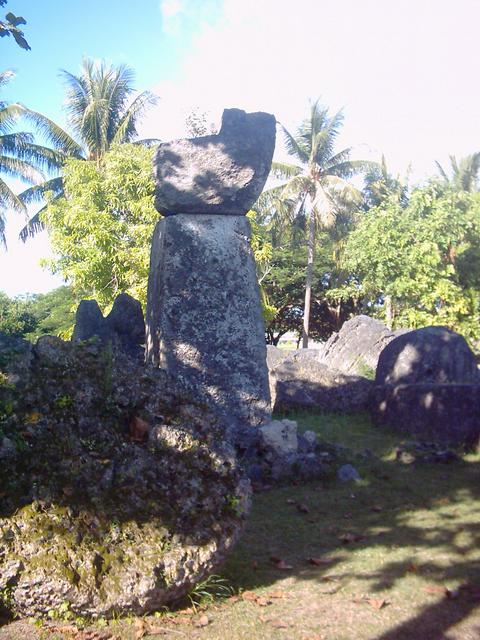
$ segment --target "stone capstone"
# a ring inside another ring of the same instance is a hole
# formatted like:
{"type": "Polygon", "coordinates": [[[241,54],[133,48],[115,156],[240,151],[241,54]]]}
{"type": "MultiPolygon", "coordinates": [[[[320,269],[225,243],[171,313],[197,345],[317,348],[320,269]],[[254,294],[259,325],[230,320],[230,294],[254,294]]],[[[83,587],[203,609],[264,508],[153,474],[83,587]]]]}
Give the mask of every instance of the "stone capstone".
{"type": "Polygon", "coordinates": [[[263,318],[252,250],[250,244],[250,224],[245,216],[185,215],[181,214],[163,219],[158,223],[153,236],[148,289],[146,360],[161,368],[173,379],[177,379],[198,398],[209,403],[221,419],[227,431],[233,432],[243,426],[256,427],[270,419],[270,403],[263,318]]]}
{"type": "Polygon", "coordinates": [[[408,332],[395,338],[380,354],[375,379],[376,384],[406,384],[429,383],[445,384],[452,383],[462,384],[480,383],[480,378],[475,358],[466,341],[462,336],[447,328],[439,326],[431,326],[408,332]]]}
{"type": "Polygon", "coordinates": [[[128,294],[122,293],[116,298],[109,314],[104,317],[97,302],[93,300],[85,300],[81,301],[76,314],[76,320],[72,338],[74,342],[86,340],[96,337],[104,344],[113,343],[132,356],[143,354],[145,339],[145,324],[141,304],[128,294]]]}
{"type": "Polygon", "coordinates": [[[374,378],[380,352],[397,336],[403,334],[406,330],[391,331],[378,320],[364,315],[356,316],[345,322],[339,332],[332,334],[319,352],[319,362],[347,374],[358,375],[374,378]]]}
{"type": "Polygon", "coordinates": [[[0,425],[2,458],[0,468],[0,590],[6,590],[17,615],[36,617],[67,610],[73,615],[88,616],[143,615],[179,599],[220,564],[233,545],[243,525],[249,502],[249,485],[237,463],[234,450],[227,442],[214,414],[156,368],[146,367],[114,345],[107,350],[98,342],[65,342],[47,335],[29,350],[24,344],[12,344],[8,360],[3,352],[1,369],[6,379],[13,370],[18,382],[0,385],[0,425]]]}
{"type": "Polygon", "coordinates": [[[174,141],[160,144],[154,157],[155,195],[155,206],[164,217],[184,213],[191,214],[243,215],[252,207],[262,190],[269,173],[275,144],[276,122],[274,116],[266,113],[246,113],[239,109],[225,109],[219,134],[174,141]]]}

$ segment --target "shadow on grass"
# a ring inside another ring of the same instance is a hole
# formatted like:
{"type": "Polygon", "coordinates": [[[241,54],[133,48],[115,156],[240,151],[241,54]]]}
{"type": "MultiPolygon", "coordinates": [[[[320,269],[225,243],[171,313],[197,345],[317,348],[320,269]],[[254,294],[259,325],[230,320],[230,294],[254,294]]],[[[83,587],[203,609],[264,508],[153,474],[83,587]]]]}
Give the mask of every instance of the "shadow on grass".
{"type": "Polygon", "coordinates": [[[344,444],[351,449],[350,460],[359,471],[363,481],[355,484],[342,484],[334,479],[293,487],[278,488],[255,496],[253,511],[239,546],[225,568],[226,575],[240,589],[251,589],[271,586],[288,573],[277,569],[272,559],[280,558],[293,567],[288,575],[319,584],[337,578],[352,595],[368,592],[375,598],[393,597],[412,603],[410,620],[401,619],[397,626],[368,637],[377,640],[399,640],[410,638],[441,640],[449,629],[466,619],[480,603],[480,458],[474,454],[448,464],[403,464],[395,459],[395,450],[401,440],[391,432],[375,429],[364,415],[348,416],[318,415],[296,414],[300,429],[315,429],[320,439],[344,444]],[[315,567],[308,561],[313,557],[331,562],[315,567]],[[428,600],[434,596],[441,601],[431,604],[428,600]]]}

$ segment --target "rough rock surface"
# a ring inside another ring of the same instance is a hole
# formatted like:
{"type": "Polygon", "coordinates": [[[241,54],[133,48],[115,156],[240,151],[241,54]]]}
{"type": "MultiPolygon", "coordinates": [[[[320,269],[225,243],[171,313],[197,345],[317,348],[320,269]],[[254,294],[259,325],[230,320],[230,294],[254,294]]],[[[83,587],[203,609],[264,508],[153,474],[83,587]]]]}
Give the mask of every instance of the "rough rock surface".
{"type": "Polygon", "coordinates": [[[367,409],[373,385],[371,381],[359,376],[347,375],[337,370],[332,369],[321,363],[314,357],[303,355],[300,349],[281,363],[270,372],[272,403],[274,410],[286,410],[298,408],[316,408],[328,411],[350,412],[367,409]]]}
{"type": "Polygon", "coordinates": [[[195,396],[209,402],[227,426],[234,430],[242,426],[257,426],[270,419],[270,403],[264,327],[254,261],[249,241],[250,227],[248,219],[243,216],[178,215],[160,220],[153,235],[148,291],[147,314],[147,360],[163,369],[174,379],[179,379],[195,396]]]}
{"type": "Polygon", "coordinates": [[[356,316],[344,323],[340,331],[332,334],[319,353],[319,361],[323,364],[348,374],[365,376],[368,372],[374,378],[379,356],[385,347],[397,336],[403,334],[405,330],[393,332],[379,321],[364,315],[356,316]]]}
{"type": "Polygon", "coordinates": [[[42,337],[34,347],[22,342],[0,339],[0,454],[0,589],[7,589],[18,614],[37,616],[66,607],[74,614],[110,616],[119,613],[143,614],[183,596],[185,592],[215,568],[233,544],[242,525],[248,504],[249,488],[237,466],[233,450],[225,443],[215,417],[166,378],[160,370],[142,366],[119,349],[104,350],[99,342],[67,343],[52,337],[42,337]]]}
{"type": "Polygon", "coordinates": [[[274,116],[266,113],[247,113],[238,109],[226,109],[223,114],[222,126],[218,135],[179,140],[160,144],[154,158],[154,173],[156,181],[155,204],[157,210],[165,216],[175,215],[180,213],[197,214],[243,215],[252,207],[262,190],[269,173],[275,144],[276,121],[274,116]]]}
{"type": "Polygon", "coordinates": [[[279,348],[273,345],[267,345],[267,366],[269,370],[272,370],[292,354],[292,350],[279,348]]]}
{"type": "Polygon", "coordinates": [[[445,446],[462,446],[468,449],[478,447],[480,436],[480,384],[446,384],[424,383],[417,384],[379,385],[375,387],[372,395],[371,408],[372,419],[377,426],[388,425],[403,434],[445,446]]]}
{"type": "Polygon", "coordinates": [[[285,455],[297,452],[298,448],[297,431],[297,425],[296,421],[285,419],[283,420],[274,420],[260,427],[260,430],[265,446],[272,448],[278,455],[285,455]]]}
{"type": "Polygon", "coordinates": [[[395,338],[382,352],[379,358],[375,380],[377,384],[401,384],[434,383],[440,384],[457,383],[469,384],[474,383],[480,383],[480,379],[474,354],[463,337],[453,331],[441,326],[431,326],[409,332],[395,338]]]}
{"type": "Polygon", "coordinates": [[[145,324],[140,303],[128,294],[122,293],[116,298],[109,314],[104,318],[96,300],[85,300],[81,301],[76,314],[76,321],[73,333],[72,340],[76,342],[97,337],[103,344],[113,343],[131,356],[138,356],[143,354],[145,339],[145,324]]]}

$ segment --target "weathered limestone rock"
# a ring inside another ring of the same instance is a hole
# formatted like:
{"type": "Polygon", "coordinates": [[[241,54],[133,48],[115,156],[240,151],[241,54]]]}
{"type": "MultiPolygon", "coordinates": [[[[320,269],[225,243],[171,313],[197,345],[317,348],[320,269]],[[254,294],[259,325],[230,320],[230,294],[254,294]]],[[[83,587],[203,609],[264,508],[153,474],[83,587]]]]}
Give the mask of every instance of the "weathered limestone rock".
{"type": "Polygon", "coordinates": [[[479,383],[480,379],[474,354],[463,337],[453,331],[441,326],[431,326],[409,332],[395,338],[380,354],[375,380],[377,384],[405,384],[428,383],[444,384],[449,383],[479,383]]]}
{"type": "Polygon", "coordinates": [[[371,393],[373,386],[373,382],[360,376],[349,375],[328,367],[320,362],[311,354],[304,354],[299,349],[270,371],[270,384],[273,410],[286,410],[302,408],[315,408],[327,411],[349,412],[363,410],[368,407],[371,393]]]}
{"type": "Polygon", "coordinates": [[[297,422],[291,420],[285,419],[283,420],[274,420],[260,427],[260,431],[265,445],[273,450],[278,455],[286,455],[296,453],[298,449],[297,430],[297,422]]]}
{"type": "Polygon", "coordinates": [[[263,319],[252,251],[249,243],[250,227],[248,219],[243,216],[189,215],[180,214],[163,219],[158,223],[153,236],[148,290],[146,360],[159,366],[175,379],[180,379],[196,396],[209,402],[226,425],[231,425],[233,430],[243,425],[258,426],[269,419],[270,403],[263,319]]]}
{"type": "Polygon", "coordinates": [[[379,321],[364,315],[356,316],[345,322],[339,332],[332,334],[319,353],[319,362],[347,374],[362,375],[370,374],[374,377],[380,353],[395,337],[405,332],[407,330],[391,331],[379,321]]]}
{"type": "Polygon", "coordinates": [[[262,190],[269,173],[275,144],[276,121],[274,116],[266,113],[246,113],[239,109],[226,109],[223,114],[222,125],[219,134],[190,139],[184,139],[160,144],[154,158],[154,172],[156,180],[156,196],[155,205],[158,211],[166,216],[184,213],[193,214],[244,215],[256,201],[262,190]]]}
{"type": "Polygon", "coordinates": [[[377,385],[372,395],[371,412],[373,423],[380,427],[386,425],[393,428],[403,435],[445,446],[462,446],[468,449],[476,449],[480,442],[480,384],[434,384],[428,383],[418,384],[377,385]]]}
{"type": "Polygon", "coordinates": [[[412,331],[393,339],[380,355],[376,375],[376,386],[372,396],[371,409],[372,419],[377,426],[388,425],[404,434],[445,445],[475,447],[480,437],[480,380],[475,358],[463,337],[444,327],[428,327],[412,331]]]}
{"type": "Polygon", "coordinates": [[[238,466],[233,448],[226,442],[214,414],[171,382],[157,369],[144,366],[114,346],[106,351],[100,342],[66,342],[46,335],[33,347],[31,359],[24,343],[0,341],[1,367],[9,384],[0,384],[0,495],[0,590],[7,590],[16,614],[45,617],[50,610],[86,616],[143,615],[180,598],[220,564],[240,533],[248,507],[249,485],[238,466]],[[139,423],[146,426],[144,433],[134,427],[139,423]]]}
{"type": "Polygon", "coordinates": [[[85,300],[81,301],[76,314],[76,321],[72,338],[74,342],[86,340],[96,337],[104,344],[111,342],[132,356],[142,355],[145,341],[145,324],[141,304],[127,293],[122,293],[116,298],[109,314],[104,318],[97,302],[93,300],[85,300]]]}

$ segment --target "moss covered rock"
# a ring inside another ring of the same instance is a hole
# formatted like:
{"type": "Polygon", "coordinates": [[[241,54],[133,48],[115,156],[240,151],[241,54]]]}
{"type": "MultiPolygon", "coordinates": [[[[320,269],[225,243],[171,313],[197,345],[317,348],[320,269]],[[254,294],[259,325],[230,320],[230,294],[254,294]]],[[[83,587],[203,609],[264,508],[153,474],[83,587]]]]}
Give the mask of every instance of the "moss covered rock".
{"type": "Polygon", "coordinates": [[[221,562],[239,534],[248,506],[249,488],[237,466],[233,450],[224,440],[213,414],[176,387],[160,370],[143,366],[118,351],[106,349],[96,342],[66,343],[51,337],[42,337],[34,347],[18,344],[2,362],[0,386],[0,517],[0,589],[9,594],[9,602],[23,615],[41,615],[53,610],[69,610],[75,614],[108,616],[128,612],[143,614],[178,599],[221,562]]]}

